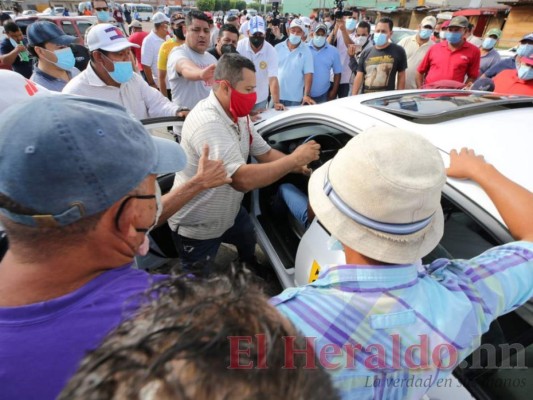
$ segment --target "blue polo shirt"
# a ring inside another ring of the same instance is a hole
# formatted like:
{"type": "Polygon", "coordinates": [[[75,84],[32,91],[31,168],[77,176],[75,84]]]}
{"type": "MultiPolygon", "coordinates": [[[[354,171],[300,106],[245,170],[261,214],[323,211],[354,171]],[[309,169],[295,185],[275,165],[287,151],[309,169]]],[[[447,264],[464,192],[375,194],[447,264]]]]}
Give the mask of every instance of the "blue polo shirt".
{"type": "Polygon", "coordinates": [[[304,75],[310,73],[314,73],[313,57],[309,48],[303,41],[297,48],[292,51],[288,48],[287,40],[275,46],[278,56],[278,77],[280,89],[280,99],[288,101],[302,101],[304,93],[304,75]]]}
{"type": "MultiPolygon", "coordinates": [[[[30,79],[34,82],[42,86],[51,91],[61,92],[68,82],[50,75],[41,70],[35,65],[32,75],[30,79]]],[[[68,78],[71,79],[78,75],[81,72],[75,67],[67,71],[68,78]]]]}
{"type": "Polygon", "coordinates": [[[342,66],[337,48],[327,43],[321,48],[317,49],[311,42],[309,45],[314,63],[314,72],[312,85],[310,93],[312,97],[318,97],[323,95],[329,91],[330,85],[330,71],[333,70],[333,74],[340,74],[342,71],[342,66]]]}

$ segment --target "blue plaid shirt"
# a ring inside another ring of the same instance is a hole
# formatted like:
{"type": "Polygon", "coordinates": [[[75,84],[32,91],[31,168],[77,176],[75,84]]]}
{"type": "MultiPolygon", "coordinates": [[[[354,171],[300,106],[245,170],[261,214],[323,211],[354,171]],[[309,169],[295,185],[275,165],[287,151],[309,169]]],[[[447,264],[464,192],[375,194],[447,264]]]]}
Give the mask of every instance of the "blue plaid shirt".
{"type": "Polygon", "coordinates": [[[419,271],[415,265],[374,266],[364,265],[341,265],[323,269],[316,281],[303,287],[291,288],[271,299],[271,303],[292,321],[313,345],[319,361],[330,373],[343,399],[392,399],[419,398],[433,385],[444,387],[453,368],[479,346],[481,335],[488,330],[491,322],[498,317],[515,309],[533,296],[533,242],[516,242],[494,248],[470,260],[455,260],[439,259],[419,271]]]}

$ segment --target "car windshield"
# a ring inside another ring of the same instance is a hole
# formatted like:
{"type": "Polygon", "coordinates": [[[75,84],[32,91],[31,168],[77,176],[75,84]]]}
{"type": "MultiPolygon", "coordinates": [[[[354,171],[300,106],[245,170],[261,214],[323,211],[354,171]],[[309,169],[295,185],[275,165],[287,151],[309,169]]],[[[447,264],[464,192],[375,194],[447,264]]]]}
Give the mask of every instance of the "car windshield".
{"type": "Polygon", "coordinates": [[[460,91],[428,91],[427,93],[405,94],[378,98],[365,101],[362,104],[417,122],[422,122],[421,120],[431,120],[437,118],[455,118],[466,111],[470,114],[478,112],[480,113],[492,111],[496,109],[510,108],[531,107],[533,99],[526,97],[514,97],[502,96],[485,93],[476,93],[460,91]]]}

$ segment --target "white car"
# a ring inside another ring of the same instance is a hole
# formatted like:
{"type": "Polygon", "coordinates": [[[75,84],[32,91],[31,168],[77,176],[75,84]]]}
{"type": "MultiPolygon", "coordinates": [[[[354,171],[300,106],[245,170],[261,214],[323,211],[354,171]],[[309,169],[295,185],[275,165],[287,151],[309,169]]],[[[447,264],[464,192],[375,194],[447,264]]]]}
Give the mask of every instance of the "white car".
{"type": "MultiPolygon", "coordinates": [[[[445,164],[449,163],[449,150],[470,147],[482,154],[504,174],[533,192],[533,134],[529,125],[533,111],[533,97],[503,97],[492,93],[450,90],[427,91],[399,91],[360,95],[313,106],[306,106],[282,112],[269,111],[266,119],[256,125],[259,132],[273,148],[288,154],[310,137],[323,145],[320,164],[328,160],[355,135],[372,126],[395,126],[421,134],[433,143],[440,151],[445,164]]],[[[344,252],[328,249],[329,233],[316,218],[305,231],[289,212],[280,215],[271,207],[280,183],[292,183],[306,193],[308,178],[292,174],[274,184],[252,192],[248,206],[257,234],[258,242],[270,261],[283,287],[303,285],[316,279],[320,270],[332,265],[345,263],[344,252]]],[[[448,179],[442,194],[442,204],[446,221],[444,235],[438,247],[422,260],[425,264],[439,257],[471,258],[489,248],[512,240],[507,227],[491,201],[481,188],[472,182],[448,179]]],[[[492,369],[457,368],[454,373],[458,380],[453,388],[433,389],[428,398],[483,399],[531,398],[531,382],[527,379],[527,370],[498,368],[492,369]],[[490,383],[494,380],[515,382],[496,387],[490,383]]],[[[527,367],[533,367],[533,306],[526,304],[514,312],[500,318],[491,327],[491,332],[504,344],[521,346],[517,356],[527,360],[527,367]]],[[[501,366],[510,360],[498,360],[501,366]]]]}

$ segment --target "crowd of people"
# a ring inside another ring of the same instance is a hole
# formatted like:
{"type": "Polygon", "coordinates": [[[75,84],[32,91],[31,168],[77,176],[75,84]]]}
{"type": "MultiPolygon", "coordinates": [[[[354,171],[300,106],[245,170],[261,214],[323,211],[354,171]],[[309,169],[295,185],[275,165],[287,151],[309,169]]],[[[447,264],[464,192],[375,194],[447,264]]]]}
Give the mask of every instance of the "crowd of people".
{"type": "Polygon", "coordinates": [[[49,21],[38,21],[29,26],[25,38],[14,21],[3,23],[8,37],[1,43],[2,62],[13,70],[0,72],[0,84],[5,91],[0,102],[0,220],[10,244],[0,263],[0,383],[2,397],[32,399],[165,399],[169,398],[254,399],[283,397],[292,399],[421,398],[430,386],[408,385],[409,377],[436,382],[449,376],[454,366],[474,351],[493,320],[519,307],[533,295],[533,194],[507,178],[471,149],[452,150],[447,170],[437,149],[423,137],[394,127],[370,129],[357,135],[331,160],[313,172],[307,165],[320,157],[320,145],[312,140],[285,154],[275,149],[256,132],[253,121],[265,109],[320,103],[360,93],[444,85],[475,86],[480,75],[493,77],[497,92],[501,81],[514,93],[532,94],[533,33],[523,37],[514,64],[498,62],[493,50],[502,32],[491,29],[479,47],[469,42],[470,26],[463,16],[441,23],[430,15],[422,20],[416,35],[392,44],[393,23],[388,17],[378,20],[373,33],[369,23],[350,16],[323,14],[321,20],[296,17],[281,23],[259,16],[230,18],[218,28],[209,14],[193,11],[187,15],[155,13],[149,34],[137,21],[130,22],[130,38],[102,14],[111,12],[105,0],[91,3],[99,22],[88,30],[85,40],[90,61],[80,72],[70,46],[75,40],[49,21]],[[291,173],[309,176],[309,211],[303,224],[316,217],[343,249],[347,263],[322,269],[316,282],[287,290],[269,299],[249,269],[262,273],[255,252],[255,231],[242,201],[246,192],[273,184],[291,173]],[[494,248],[470,260],[440,259],[422,267],[418,261],[436,247],[444,234],[441,192],[447,177],[474,180],[491,198],[516,242],[494,248]],[[151,273],[137,266],[150,248],[150,231],[167,223],[181,262],[178,276],[151,273]],[[449,356],[415,369],[412,360],[377,356],[372,349],[379,345],[390,355],[390,337],[398,335],[403,349],[418,345],[422,337],[434,348],[447,347],[449,356]],[[146,118],[177,115],[185,118],[178,141],[152,136],[139,121],[146,118]],[[236,245],[239,264],[219,267],[211,263],[223,242],[236,245]],[[156,176],[175,172],[173,188],[163,195],[156,176]]]}

